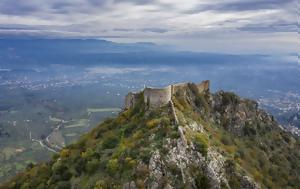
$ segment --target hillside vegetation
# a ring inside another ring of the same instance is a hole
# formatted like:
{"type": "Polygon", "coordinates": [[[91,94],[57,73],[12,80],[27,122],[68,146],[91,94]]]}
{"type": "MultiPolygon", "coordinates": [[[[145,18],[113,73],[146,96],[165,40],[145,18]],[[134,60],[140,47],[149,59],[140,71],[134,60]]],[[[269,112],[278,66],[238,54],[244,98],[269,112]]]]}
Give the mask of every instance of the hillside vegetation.
{"type": "Polygon", "coordinates": [[[66,147],[48,162],[28,166],[27,170],[8,182],[3,184],[0,188],[23,189],[65,189],[69,188],[88,189],[122,188],[126,189],[145,188],[157,189],[162,188],[269,188],[279,189],[284,188],[296,189],[300,187],[300,140],[281,129],[272,116],[259,109],[256,102],[238,97],[235,94],[221,91],[214,94],[208,92],[200,93],[195,84],[190,83],[183,89],[172,96],[173,107],[171,104],[158,108],[150,109],[145,105],[142,93],[134,107],[120,113],[116,119],[108,119],[90,132],[84,135],[75,143],[66,147]]]}

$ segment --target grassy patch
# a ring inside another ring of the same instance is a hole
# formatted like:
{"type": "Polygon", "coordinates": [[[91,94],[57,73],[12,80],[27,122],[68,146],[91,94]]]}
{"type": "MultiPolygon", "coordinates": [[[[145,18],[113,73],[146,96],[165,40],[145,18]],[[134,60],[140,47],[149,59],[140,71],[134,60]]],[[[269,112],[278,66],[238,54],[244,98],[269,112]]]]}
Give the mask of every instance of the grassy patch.
{"type": "Polygon", "coordinates": [[[198,133],[198,132],[194,134],[193,142],[195,146],[197,151],[199,151],[202,155],[206,156],[207,154],[209,145],[207,136],[205,134],[201,133],[198,133]]]}

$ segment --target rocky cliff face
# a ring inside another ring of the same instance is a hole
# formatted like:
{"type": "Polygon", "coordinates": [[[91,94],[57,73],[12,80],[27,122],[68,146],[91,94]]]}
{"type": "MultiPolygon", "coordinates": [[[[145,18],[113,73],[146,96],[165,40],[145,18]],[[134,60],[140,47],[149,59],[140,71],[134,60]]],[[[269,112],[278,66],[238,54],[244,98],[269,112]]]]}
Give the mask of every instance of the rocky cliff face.
{"type": "Polygon", "coordinates": [[[152,189],[191,188],[226,188],[230,189],[241,188],[249,189],[264,188],[299,188],[300,143],[299,139],[283,131],[270,115],[259,109],[256,102],[238,97],[234,94],[221,91],[213,94],[206,90],[201,90],[196,84],[188,83],[173,92],[170,102],[157,108],[149,108],[143,97],[143,93],[134,94],[134,105],[121,113],[117,118],[107,120],[74,144],[65,148],[49,162],[34,166],[4,185],[3,188],[122,188],[126,189],[147,188],[152,189]]]}
{"type": "Polygon", "coordinates": [[[239,136],[244,136],[250,134],[255,134],[256,128],[252,128],[254,124],[262,124],[269,125],[270,127],[279,126],[274,120],[273,116],[269,115],[264,111],[258,108],[258,104],[254,101],[247,99],[242,99],[234,94],[232,93],[227,93],[220,91],[213,95],[212,96],[211,107],[213,111],[212,115],[215,121],[229,131],[239,136]]]}

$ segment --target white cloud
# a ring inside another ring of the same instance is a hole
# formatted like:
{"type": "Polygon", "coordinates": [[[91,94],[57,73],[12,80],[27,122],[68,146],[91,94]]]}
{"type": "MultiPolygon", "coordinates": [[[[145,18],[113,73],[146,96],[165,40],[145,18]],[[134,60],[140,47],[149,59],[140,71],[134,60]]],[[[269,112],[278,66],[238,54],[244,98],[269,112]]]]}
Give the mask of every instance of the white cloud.
{"type": "MultiPolygon", "coordinates": [[[[2,0],[0,3],[0,28],[5,26],[5,29],[1,29],[0,33],[17,33],[22,30],[14,30],[16,25],[22,25],[23,29],[22,33],[27,32],[36,35],[51,35],[89,37],[111,37],[118,41],[123,41],[128,39],[135,40],[159,42],[170,44],[176,44],[183,48],[192,48],[192,50],[203,50],[212,51],[215,49],[222,51],[220,44],[230,45],[230,40],[232,40],[233,45],[231,49],[249,49],[244,42],[248,40],[255,40],[248,43],[259,51],[263,51],[267,45],[260,42],[264,40],[278,46],[274,48],[277,51],[295,51],[295,42],[291,42],[296,38],[294,34],[290,32],[293,24],[297,22],[297,8],[296,1],[292,0],[218,0],[214,1],[208,0],[129,0],[68,0],[64,1],[56,0],[46,0],[44,1],[32,0],[23,1],[19,0],[2,0]],[[260,28],[265,33],[269,33],[270,35],[260,33],[260,28]],[[193,45],[198,42],[204,44],[193,45]]],[[[228,50],[228,47],[223,47],[223,50],[228,50]]]]}

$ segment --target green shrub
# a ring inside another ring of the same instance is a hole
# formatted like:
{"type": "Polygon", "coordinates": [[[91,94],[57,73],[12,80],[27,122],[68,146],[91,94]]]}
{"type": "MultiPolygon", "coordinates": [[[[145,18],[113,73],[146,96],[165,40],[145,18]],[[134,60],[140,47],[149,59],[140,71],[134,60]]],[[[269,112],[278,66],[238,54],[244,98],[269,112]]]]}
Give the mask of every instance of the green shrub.
{"type": "Polygon", "coordinates": [[[86,160],[82,158],[79,157],[74,164],[74,167],[77,175],[79,175],[83,172],[85,171],[86,160]]]}
{"type": "Polygon", "coordinates": [[[234,144],[231,138],[229,138],[231,137],[226,134],[223,134],[221,140],[221,142],[225,145],[233,145],[234,144]]]}
{"type": "Polygon", "coordinates": [[[136,167],[137,163],[137,161],[136,160],[131,158],[132,157],[126,157],[125,160],[123,167],[124,170],[130,170],[135,167],[136,167]]]}
{"type": "Polygon", "coordinates": [[[236,169],[236,164],[234,160],[230,159],[229,159],[225,161],[225,167],[227,174],[231,175],[234,174],[234,173],[236,169]]]}
{"type": "Polygon", "coordinates": [[[239,97],[233,93],[231,92],[224,92],[222,96],[222,101],[223,105],[225,105],[226,106],[231,104],[236,105],[238,103],[239,99],[239,97]]]}
{"type": "Polygon", "coordinates": [[[236,164],[234,160],[230,159],[229,159],[225,161],[225,169],[227,174],[229,178],[228,180],[229,182],[230,187],[235,189],[236,188],[241,188],[240,183],[239,177],[237,177],[236,172],[236,164]]]}
{"type": "Polygon", "coordinates": [[[88,161],[86,165],[86,170],[88,174],[92,174],[93,173],[99,168],[100,162],[99,160],[95,159],[88,161]]]}
{"type": "Polygon", "coordinates": [[[58,182],[56,185],[55,189],[70,189],[71,187],[71,186],[70,182],[66,181],[60,181],[62,182],[58,182]]]}
{"type": "Polygon", "coordinates": [[[161,118],[161,124],[164,126],[170,126],[171,125],[171,121],[170,121],[169,117],[164,116],[164,117],[161,118]]]}
{"type": "Polygon", "coordinates": [[[42,183],[38,185],[36,189],[43,189],[47,188],[45,183],[42,183]]]}
{"type": "Polygon", "coordinates": [[[199,151],[202,155],[206,156],[208,151],[208,141],[207,137],[203,134],[199,133],[196,133],[194,136],[193,142],[197,151],[199,151]]]}
{"type": "Polygon", "coordinates": [[[111,149],[115,147],[116,147],[117,143],[118,145],[119,139],[116,135],[112,134],[114,133],[109,133],[109,135],[105,137],[103,141],[102,146],[105,149],[111,149]]]}
{"type": "Polygon", "coordinates": [[[237,189],[241,188],[240,183],[240,182],[237,177],[230,177],[229,180],[228,184],[229,184],[231,188],[236,189],[237,189]]]}
{"type": "Polygon", "coordinates": [[[147,128],[152,129],[156,127],[160,124],[161,120],[159,119],[153,119],[149,120],[146,124],[147,128]]]}
{"type": "Polygon", "coordinates": [[[236,152],[235,154],[235,158],[239,158],[243,159],[245,156],[245,150],[243,148],[239,148],[236,152]]]}
{"type": "Polygon", "coordinates": [[[143,147],[145,148],[140,149],[139,158],[146,164],[148,164],[149,160],[150,160],[152,151],[151,148],[147,147],[143,147]]]}
{"type": "Polygon", "coordinates": [[[68,170],[65,170],[61,177],[62,180],[69,180],[72,176],[71,172],[67,169],[68,170]]]}
{"type": "Polygon", "coordinates": [[[197,107],[203,107],[206,113],[208,113],[210,108],[209,109],[209,105],[206,100],[203,94],[199,94],[199,95],[195,97],[195,103],[197,107]]]}
{"type": "Polygon", "coordinates": [[[173,130],[172,132],[171,130],[170,137],[171,139],[175,139],[180,138],[180,135],[178,131],[177,130],[173,130]]]}
{"type": "Polygon", "coordinates": [[[108,185],[105,181],[101,180],[98,180],[95,185],[94,188],[95,189],[103,189],[107,188],[107,184],[108,185]]]}
{"type": "Polygon", "coordinates": [[[130,123],[123,126],[124,131],[123,129],[124,138],[125,137],[129,137],[132,133],[136,127],[136,124],[130,123]]]}
{"type": "Polygon", "coordinates": [[[200,189],[209,189],[210,187],[209,183],[209,179],[207,178],[208,177],[202,174],[198,174],[195,178],[196,187],[200,189]]]}
{"type": "Polygon", "coordinates": [[[116,172],[119,168],[119,164],[117,159],[112,159],[108,161],[107,167],[109,171],[112,175],[116,173],[116,172]]]}
{"type": "Polygon", "coordinates": [[[243,128],[243,132],[245,136],[255,136],[257,133],[256,128],[254,124],[250,124],[247,122],[246,122],[244,127],[243,128]]]}

